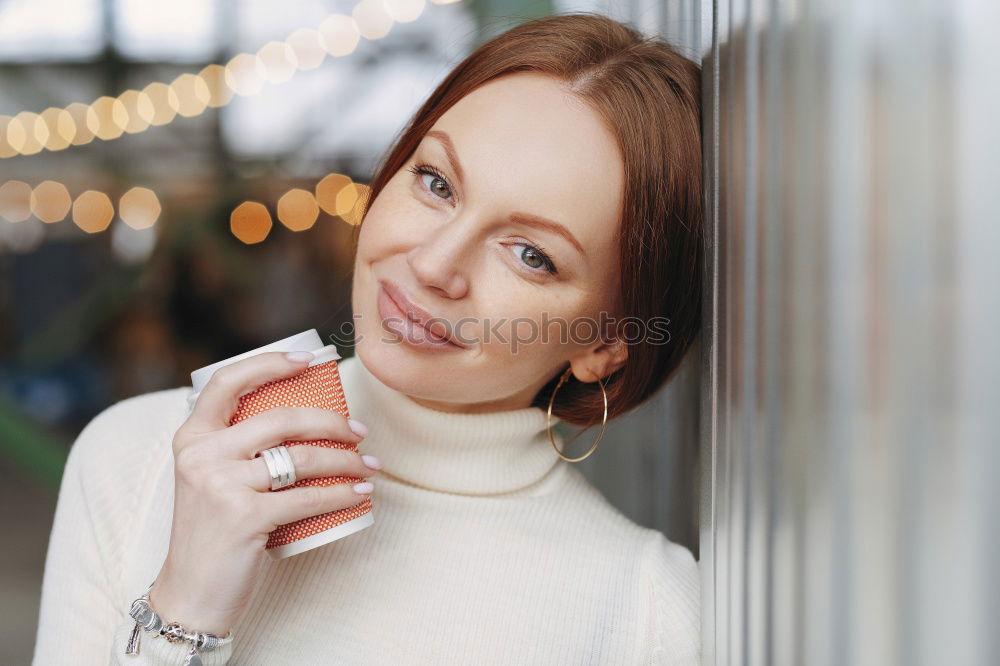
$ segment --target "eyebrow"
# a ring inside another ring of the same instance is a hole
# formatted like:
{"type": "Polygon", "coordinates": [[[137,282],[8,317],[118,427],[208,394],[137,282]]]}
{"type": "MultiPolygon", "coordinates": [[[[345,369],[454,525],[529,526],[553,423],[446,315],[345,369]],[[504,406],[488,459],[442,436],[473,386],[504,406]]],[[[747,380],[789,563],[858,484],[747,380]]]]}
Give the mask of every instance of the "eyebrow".
{"type": "MultiPolygon", "coordinates": [[[[544,217],[522,212],[513,212],[508,218],[510,222],[536,228],[554,233],[561,236],[577,249],[580,254],[586,256],[584,248],[570,231],[563,225],[544,217]]],[[[460,184],[464,185],[464,171],[458,158],[457,152],[449,135],[443,131],[437,130],[429,130],[425,136],[438,139],[443,146],[447,158],[451,167],[455,172],[460,184]]]]}

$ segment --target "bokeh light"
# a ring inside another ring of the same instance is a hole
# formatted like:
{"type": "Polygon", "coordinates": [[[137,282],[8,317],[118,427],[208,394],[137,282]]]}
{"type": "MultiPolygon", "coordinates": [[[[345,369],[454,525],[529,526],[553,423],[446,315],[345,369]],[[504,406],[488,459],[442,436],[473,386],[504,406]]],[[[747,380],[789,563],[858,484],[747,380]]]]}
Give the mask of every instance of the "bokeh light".
{"type": "Polygon", "coordinates": [[[151,115],[145,119],[152,125],[161,126],[172,122],[176,116],[179,105],[176,93],[171,87],[161,82],[150,83],[143,91],[151,103],[151,115]]]}
{"type": "Polygon", "coordinates": [[[217,108],[227,104],[233,99],[233,91],[226,83],[225,75],[226,69],[220,65],[215,64],[211,64],[202,69],[198,76],[204,80],[209,93],[208,106],[213,108],[217,108]]]}
{"type": "Polygon", "coordinates": [[[177,104],[177,113],[185,117],[194,117],[204,112],[211,98],[211,94],[207,83],[202,77],[188,73],[184,73],[177,77],[170,86],[175,96],[177,104]]]}
{"type": "Polygon", "coordinates": [[[271,41],[263,46],[256,54],[262,68],[264,80],[273,84],[282,83],[290,80],[297,70],[297,58],[292,48],[286,42],[271,41]]]}
{"type": "Polygon", "coordinates": [[[394,23],[392,17],[387,11],[381,0],[362,0],[352,9],[352,17],[357,27],[359,33],[367,39],[372,40],[380,39],[389,34],[394,23]]]}
{"type": "Polygon", "coordinates": [[[161,204],[155,192],[147,188],[141,187],[133,187],[122,196],[119,202],[119,215],[125,224],[134,229],[144,229],[154,225],[162,212],[161,204]]]}
{"type": "Polygon", "coordinates": [[[123,130],[128,133],[136,133],[144,131],[150,126],[149,118],[153,116],[153,105],[148,95],[136,90],[127,90],[118,97],[127,115],[127,120],[123,130]]]}
{"type": "Polygon", "coordinates": [[[259,93],[262,89],[265,82],[265,74],[263,65],[257,56],[244,53],[233,57],[226,66],[225,77],[226,84],[239,96],[249,96],[259,93]]]}
{"type": "Polygon", "coordinates": [[[114,209],[111,201],[107,194],[93,190],[87,190],[79,196],[73,204],[72,211],[73,220],[78,227],[88,233],[96,233],[106,230],[114,216],[114,209]]]}
{"type": "Polygon", "coordinates": [[[46,223],[55,223],[64,220],[67,216],[72,205],[72,199],[65,185],[51,180],[46,180],[36,186],[30,195],[30,208],[35,217],[46,223]]]}
{"type": "Polygon", "coordinates": [[[352,183],[345,187],[338,193],[336,205],[338,210],[338,215],[348,223],[355,226],[361,223],[363,215],[363,211],[370,188],[366,185],[358,183],[352,183]]]}
{"type": "Polygon", "coordinates": [[[386,10],[393,20],[400,23],[406,23],[414,21],[421,15],[425,8],[425,0],[382,0],[386,10]]]}
{"type": "Polygon", "coordinates": [[[319,213],[319,207],[313,194],[306,190],[297,188],[287,191],[279,200],[277,206],[277,215],[279,220],[289,229],[293,231],[301,231],[311,228],[317,220],[319,213]]]}
{"type": "Polygon", "coordinates": [[[0,115],[0,158],[5,158],[12,157],[18,154],[18,151],[11,146],[8,140],[7,135],[8,127],[14,118],[6,115],[0,115]]]}
{"type": "Polygon", "coordinates": [[[246,201],[237,206],[230,215],[230,227],[232,234],[245,244],[253,244],[261,242],[267,237],[273,225],[270,213],[264,205],[258,202],[246,201]]]}
{"type": "Polygon", "coordinates": [[[299,71],[312,70],[319,66],[325,58],[327,54],[323,46],[322,38],[317,29],[304,28],[296,31],[285,41],[295,54],[299,71]]]}
{"type": "Polygon", "coordinates": [[[116,98],[108,96],[102,96],[91,104],[87,114],[87,127],[99,138],[103,140],[112,140],[121,136],[128,122],[128,114],[124,105],[121,101],[116,98]]]}
{"type": "Polygon", "coordinates": [[[34,112],[23,111],[15,116],[8,126],[8,141],[15,150],[25,155],[32,155],[41,151],[45,141],[48,137],[48,130],[40,116],[34,112]],[[38,140],[41,135],[42,140],[38,140]]]}
{"type": "Polygon", "coordinates": [[[0,185],[0,216],[11,222],[22,222],[31,216],[31,197],[32,189],[27,183],[17,180],[11,180],[0,185]]]}
{"type": "Polygon", "coordinates": [[[337,197],[341,190],[352,183],[352,179],[345,175],[337,173],[326,175],[315,187],[315,197],[320,208],[329,215],[335,216],[339,214],[337,211],[337,197]]]}
{"type": "Polygon", "coordinates": [[[322,38],[323,45],[327,53],[335,57],[347,56],[355,50],[360,40],[360,33],[356,24],[351,17],[340,14],[333,14],[324,20],[320,25],[318,30],[322,38]]]}
{"type": "Polygon", "coordinates": [[[89,110],[89,105],[77,102],[67,106],[65,110],[73,122],[74,128],[74,133],[71,139],[72,145],[77,146],[88,144],[92,141],[95,135],[93,131],[87,126],[87,118],[89,110]]]}
{"type": "MultiPolygon", "coordinates": [[[[351,15],[331,14],[316,28],[302,28],[295,31],[285,40],[268,42],[255,54],[239,53],[224,66],[209,64],[197,74],[183,73],[169,85],[161,82],[150,83],[143,91],[127,90],[116,97],[102,96],[89,105],[74,102],[64,109],[51,107],[41,115],[25,110],[13,117],[0,115],[0,158],[35,154],[44,149],[56,151],[89,143],[95,136],[107,141],[173,122],[177,115],[192,117],[229,103],[234,95],[247,96],[259,93],[266,83],[282,83],[291,79],[297,70],[311,70],[319,66],[327,54],[337,57],[355,52],[361,36],[374,41],[388,35],[395,22],[408,23],[418,19],[426,7],[426,0],[362,0],[353,7],[351,15]]],[[[435,4],[450,4],[456,0],[433,0],[435,4]]]]}
{"type": "Polygon", "coordinates": [[[63,150],[69,146],[75,134],[75,123],[71,115],[64,109],[50,107],[40,115],[47,129],[47,138],[43,143],[45,148],[51,151],[63,150]]]}

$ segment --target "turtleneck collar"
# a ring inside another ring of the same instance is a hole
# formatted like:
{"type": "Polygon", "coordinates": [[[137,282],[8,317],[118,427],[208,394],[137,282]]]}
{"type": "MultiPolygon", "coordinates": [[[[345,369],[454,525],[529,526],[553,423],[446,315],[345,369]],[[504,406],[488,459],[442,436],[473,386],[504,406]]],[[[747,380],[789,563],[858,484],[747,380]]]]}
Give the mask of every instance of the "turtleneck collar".
{"type": "MultiPolygon", "coordinates": [[[[370,372],[356,355],[338,361],[338,367],[351,417],[364,423],[370,431],[358,447],[362,452],[377,456],[384,465],[381,473],[399,481],[431,490],[461,494],[486,495],[513,492],[537,482],[559,464],[569,464],[559,458],[548,440],[545,411],[537,407],[473,414],[443,412],[420,405],[408,396],[386,385],[370,372]]],[[[553,431],[557,446],[562,446],[562,439],[553,431]]]]}

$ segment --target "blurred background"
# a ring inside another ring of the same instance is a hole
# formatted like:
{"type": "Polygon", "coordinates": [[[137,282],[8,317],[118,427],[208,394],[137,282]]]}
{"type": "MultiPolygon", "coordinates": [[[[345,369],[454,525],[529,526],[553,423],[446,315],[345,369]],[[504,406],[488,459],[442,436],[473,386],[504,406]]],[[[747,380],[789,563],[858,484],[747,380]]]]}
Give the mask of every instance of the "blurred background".
{"type": "MultiPolygon", "coordinates": [[[[706,27],[693,2],[478,0],[453,2],[413,0],[298,0],[291,4],[257,0],[177,0],[166,4],[137,0],[0,0],[0,472],[0,515],[8,541],[0,552],[0,664],[27,664],[34,642],[43,565],[63,464],[75,436],[94,415],[116,401],[146,392],[190,384],[190,371],[311,327],[339,339],[343,356],[354,353],[344,327],[351,321],[350,284],[358,203],[380,157],[436,83],[479,43],[525,20],[554,13],[597,11],[630,23],[648,34],[663,34],[697,61],[706,27]]],[[[605,441],[580,467],[633,520],[660,529],[698,554],[698,347],[683,372],[650,403],[608,427],[605,441]]],[[[597,430],[583,433],[572,450],[585,451],[597,430]]]]}
{"type": "MultiPolygon", "coordinates": [[[[602,445],[579,468],[627,516],[690,548],[701,563],[703,662],[730,665],[992,666],[1000,662],[1000,577],[995,559],[1000,547],[1000,345],[999,261],[1000,84],[996,38],[1000,7],[994,0],[607,0],[321,1],[179,0],[158,5],[137,0],[0,0],[0,473],[0,510],[8,541],[0,553],[0,664],[28,663],[33,644],[44,557],[64,458],[79,430],[100,410],[127,396],[189,384],[191,370],[310,327],[335,337],[351,319],[349,295],[357,205],[375,166],[409,116],[451,67],[482,41],[522,21],[554,13],[594,10],[666,39],[702,66],[706,244],[703,334],[679,374],[652,401],[609,425],[602,445]]],[[[597,433],[593,428],[574,443],[581,453],[597,433]]]]}

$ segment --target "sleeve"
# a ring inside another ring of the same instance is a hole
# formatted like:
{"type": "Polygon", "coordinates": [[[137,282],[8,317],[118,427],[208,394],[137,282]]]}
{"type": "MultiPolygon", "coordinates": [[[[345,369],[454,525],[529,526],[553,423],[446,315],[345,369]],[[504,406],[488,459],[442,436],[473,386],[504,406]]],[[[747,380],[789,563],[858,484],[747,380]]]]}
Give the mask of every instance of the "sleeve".
{"type": "Polygon", "coordinates": [[[645,593],[644,614],[646,625],[643,663],[647,666],[699,666],[701,653],[700,608],[700,570],[697,562],[688,548],[669,540],[658,530],[644,550],[642,569],[642,577],[645,593]]]}
{"type": "MultiPolygon", "coordinates": [[[[134,666],[183,665],[188,649],[185,643],[173,644],[160,637],[143,631],[139,655],[124,655],[125,645],[136,624],[117,600],[114,584],[117,579],[114,555],[122,553],[121,532],[127,528],[128,510],[133,500],[118,489],[131,487],[115,482],[118,475],[149,472],[149,461],[145,470],[121,469],[135,460],[121,454],[119,442],[135,443],[121,432],[130,418],[142,426],[141,414],[134,414],[126,400],[104,410],[82,430],[70,450],[61,481],[46,558],[42,584],[38,627],[32,664],[38,666],[73,664],[130,664],[134,666]],[[115,529],[98,529],[114,515],[110,523],[115,529]]],[[[205,665],[220,666],[228,661],[234,644],[230,643],[200,655],[205,665]]]]}

